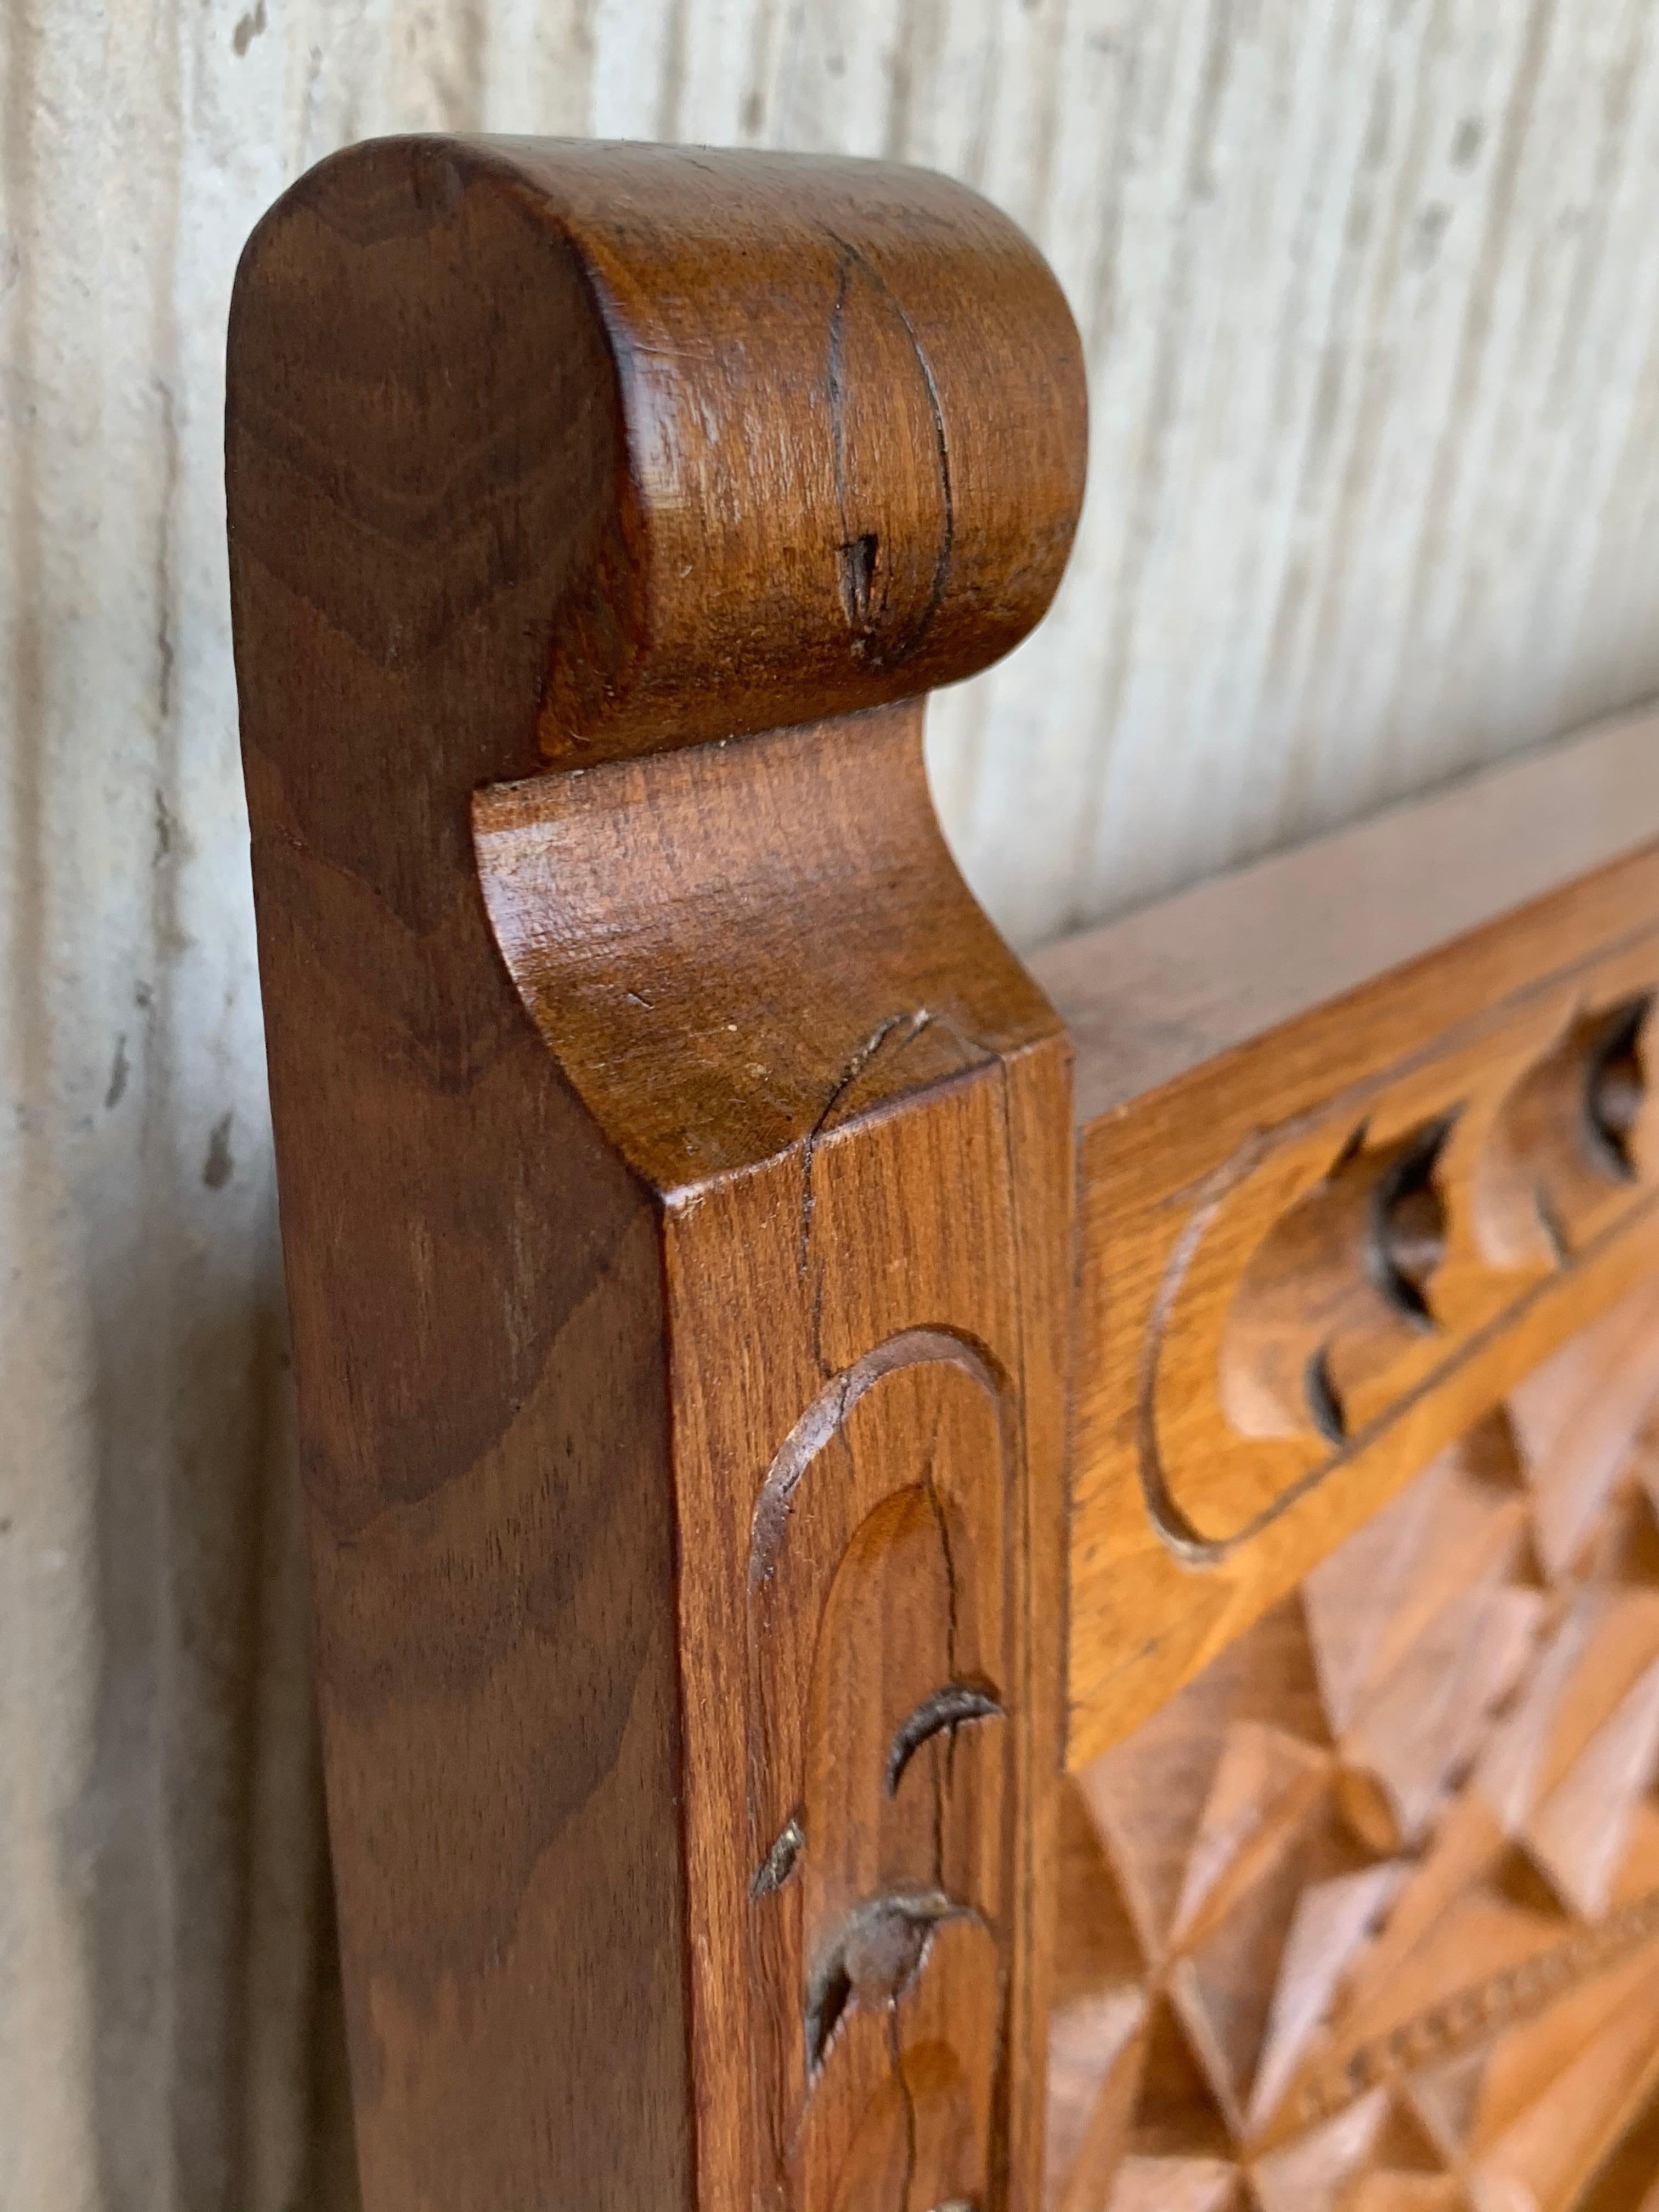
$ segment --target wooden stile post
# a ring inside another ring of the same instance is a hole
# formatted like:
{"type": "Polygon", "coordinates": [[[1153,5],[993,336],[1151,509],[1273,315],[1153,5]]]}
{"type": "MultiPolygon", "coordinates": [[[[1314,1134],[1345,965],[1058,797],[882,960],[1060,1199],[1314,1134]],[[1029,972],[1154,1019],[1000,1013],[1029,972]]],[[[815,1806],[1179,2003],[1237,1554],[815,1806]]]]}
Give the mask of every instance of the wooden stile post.
{"type": "Polygon", "coordinates": [[[1051,277],[1019,234],[968,192],[916,172],[672,149],[404,141],[355,149],[301,181],[250,245],[233,312],[228,457],[236,631],[358,2128],[368,2212],[663,2206],[697,2212],[1300,2212],[1309,2207],[1628,2212],[1659,2104],[1659,720],[1633,717],[1049,949],[1026,975],[972,904],[939,838],[920,759],[922,693],[988,662],[1041,616],[1077,520],[1085,412],[1075,334],[1051,277]]]}
{"type": "Polygon", "coordinates": [[[401,140],[354,148],[302,179],[255,233],[238,278],[230,336],[228,457],[235,628],[360,2155],[368,2212],[696,2206],[702,2212],[1036,2212],[1042,2124],[1050,1820],[1062,1735],[1064,1367],[1073,1181],[1069,1042],[960,883],[932,816],[921,758],[921,695],[996,658],[1041,617],[1065,563],[1081,495],[1085,404],[1077,337],[1053,277],[1013,226],[957,185],[885,166],[629,147],[401,140]]]}

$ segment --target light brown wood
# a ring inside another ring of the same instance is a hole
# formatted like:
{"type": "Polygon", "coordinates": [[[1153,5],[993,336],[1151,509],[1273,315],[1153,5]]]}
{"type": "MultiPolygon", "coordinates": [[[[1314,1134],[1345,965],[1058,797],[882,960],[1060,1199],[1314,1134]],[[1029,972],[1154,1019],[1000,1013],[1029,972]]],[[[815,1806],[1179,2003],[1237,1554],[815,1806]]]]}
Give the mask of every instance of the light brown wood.
{"type": "MultiPolygon", "coordinates": [[[[1049,2202],[1064,2212],[1191,2203],[1283,2212],[1526,2206],[1528,2212],[1571,2212],[1659,2083],[1659,1291],[1649,1284],[1556,1355],[1127,1741],[1085,1765],[1067,1786],[1051,2078],[1049,2202]]],[[[1621,2155],[1634,2182],[1640,2130],[1621,2155]]]]}
{"type": "Polygon", "coordinates": [[[484,896],[515,983],[550,1048],[639,1171],[661,1193],[685,1702],[687,1887],[704,2198],[818,2207],[1001,2201],[1012,2171],[1034,2173],[1036,2074],[1022,2062],[1041,2012],[1043,1772],[1058,1760],[1060,1383],[1069,1108],[1066,1055],[1049,1017],[965,899],[932,822],[915,714],[896,709],[876,726],[787,732],[706,758],[684,756],[483,793],[475,807],[484,896]],[[647,842],[660,855],[653,896],[634,908],[616,896],[647,842]],[[825,959],[850,927],[857,958],[825,959]]]}
{"type": "Polygon", "coordinates": [[[1077,339],[1051,276],[1010,224],[942,180],[884,168],[649,149],[407,141],[351,149],[286,195],[249,245],[232,325],[228,442],[234,609],[356,2115],[368,2208],[678,2205],[772,2212],[1036,2212],[1044,2185],[1059,2212],[1566,2210],[1626,2154],[1659,2069],[1659,1875],[1649,1791],[1659,1758],[1659,1522],[1636,1439],[1659,1395],[1659,1132],[1648,1031],[1659,978],[1659,786],[1650,726],[1626,726],[1046,956],[1060,1013],[969,897],[933,821],[921,755],[922,694],[1005,651],[1042,612],[1075,527],[1084,453],[1077,339]],[[1064,1012],[1083,1044],[1079,1128],[1064,1012]]]}
{"type": "Polygon", "coordinates": [[[1649,708],[1555,740],[1512,762],[1464,777],[1345,829],[1223,875],[1044,948],[1029,963],[1067,1019],[1077,1048],[1077,1108],[1085,1126],[1120,1105],[1500,919],[1511,916],[1659,837],[1659,714],[1649,708]]]}
{"type": "Polygon", "coordinates": [[[1656,2089],[1642,2112],[1638,2114],[1602,2168],[1583,2201],[1583,2212],[1655,2212],[1659,2206],[1659,2087],[1656,2089]]]}
{"type": "Polygon", "coordinates": [[[1647,1015],[1659,974],[1659,723],[1615,726],[1483,781],[1060,949],[1034,963],[1083,1045],[1079,1094],[1098,1108],[1081,1125],[1071,1550],[1070,1758],[1084,1761],[1147,1715],[1568,1335],[1659,1264],[1659,1124],[1647,1091],[1647,1015]],[[1493,832],[1431,898],[1416,870],[1425,850],[1443,865],[1482,820],[1493,832]],[[1559,849],[1586,869],[1511,911],[1504,903],[1522,884],[1541,884],[1559,849]],[[1228,995],[1242,957],[1257,981],[1234,1003],[1228,995]],[[1216,981],[1182,995],[1173,977],[1202,978],[1209,961],[1216,981]],[[1417,952],[1379,972],[1358,963],[1417,952]]]}
{"type": "Polygon", "coordinates": [[[1047,605],[1077,520],[1084,401],[1075,333],[1052,277],[1014,228],[963,190],[916,172],[659,149],[407,141],[351,149],[285,195],[248,246],[232,316],[228,446],[234,615],[356,2109],[367,2212],[544,2205],[911,2212],[1036,2205],[1042,2130],[1051,1814],[1061,1737],[1064,1320],[1073,1182],[1068,1042],[957,878],[927,801],[917,694],[1006,650],[1047,605]]]}

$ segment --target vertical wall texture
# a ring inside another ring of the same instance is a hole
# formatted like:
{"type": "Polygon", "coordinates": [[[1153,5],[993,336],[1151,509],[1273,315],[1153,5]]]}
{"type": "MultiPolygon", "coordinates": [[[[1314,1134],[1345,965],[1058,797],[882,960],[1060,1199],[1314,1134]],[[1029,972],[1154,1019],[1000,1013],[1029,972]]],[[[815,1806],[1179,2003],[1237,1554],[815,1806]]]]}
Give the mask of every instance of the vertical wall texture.
{"type": "Polygon", "coordinates": [[[1032,645],[935,710],[933,756],[942,810],[972,879],[1024,944],[1635,698],[1659,682],[1659,0],[0,0],[0,603],[9,733],[0,943],[0,2198],[4,2212],[326,2212],[349,2202],[284,1397],[280,1299],[228,636],[220,464],[223,314],[241,238],[286,179],[345,138],[391,129],[501,129],[841,149],[930,162],[977,184],[1040,239],[1072,297],[1092,362],[1091,507],[1060,605],[1032,645]]]}

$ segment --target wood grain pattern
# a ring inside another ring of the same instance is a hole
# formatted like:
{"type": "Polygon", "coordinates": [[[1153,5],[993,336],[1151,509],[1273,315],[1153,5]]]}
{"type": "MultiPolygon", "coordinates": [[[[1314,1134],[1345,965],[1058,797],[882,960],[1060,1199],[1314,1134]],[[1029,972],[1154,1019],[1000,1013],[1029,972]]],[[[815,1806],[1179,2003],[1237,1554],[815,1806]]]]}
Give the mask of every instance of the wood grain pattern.
{"type": "Polygon", "coordinates": [[[1060,1747],[1064,1307],[1072,1182],[1069,1047],[1051,1011],[961,885],[930,811],[914,691],[1000,652],[1042,611],[1075,523],[1083,450],[1077,343],[1053,280],[1011,225],[942,181],[879,168],[623,149],[408,143],[361,149],[301,183],[251,243],[232,320],[228,462],[239,659],[319,1634],[319,1681],[366,2204],[745,2204],[808,2212],[1033,2205],[1040,2165],[1051,1804],[1060,1747]]]}
{"type": "Polygon", "coordinates": [[[1354,2206],[1454,2212],[1501,2204],[1566,2212],[1625,2173],[1628,2193],[1587,2199],[1633,2207],[1654,2172],[1639,2118],[1659,2079],[1659,1532],[1653,1423],[1659,1401],[1659,1297],[1650,1282],[1535,1371],[1136,1733],[1075,1774],[1062,1813],[1060,1936],[1051,2065],[1049,2202],[1063,2212],[1184,2204],[1275,2212],[1354,2206]]]}
{"type": "Polygon", "coordinates": [[[481,793],[475,808],[484,896],[524,1002],[592,1109],[668,1201],[663,1230],[686,1709],[687,1849],[701,2169],[705,2199],[807,2206],[1020,2198],[1036,2169],[1031,2042],[1046,1893],[1042,1774],[1056,1759],[1062,1312],[1068,1148],[1067,1055],[1051,1017],[960,890],[931,818],[912,710],[860,726],[783,732],[711,756],[678,755],[481,793]],[[896,1768],[894,1744],[931,1698],[975,1687],[1000,1709],[962,1734],[948,1717],[896,1768]],[[631,912],[615,890],[647,841],[665,857],[660,897],[631,912]],[[732,1725],[747,1683],[748,1735],[732,1725]]]}
{"type": "MultiPolygon", "coordinates": [[[[1085,1124],[1071,1527],[1060,1488],[1073,1118],[1066,1032],[956,876],[927,799],[917,692],[1000,653],[1042,611],[1076,522],[1083,449],[1075,337],[1051,278],[1010,227],[949,185],[876,167],[416,140],[361,149],[302,181],[250,245],[233,325],[228,453],[238,629],[356,2109],[368,2204],[677,2202],[820,2212],[1032,2207],[1041,2172],[1062,1638],[1069,1605],[1074,1765],[1226,1650],[1249,1672],[1251,1623],[1297,1583],[1323,1650],[1320,1723],[1241,1735],[1171,1928],[1194,1957],[1130,2019],[1117,1981],[1088,2000],[1116,2025],[1075,2146],[1085,2182],[1224,2203],[1242,2146],[1260,2193],[1433,2173],[1408,2116],[1345,2090],[1400,2025],[1368,2026],[1310,2082],[1275,2043],[1248,2080],[1237,2054],[1279,2000],[1248,1958],[1205,1966],[1266,1879],[1228,1824],[1319,1826],[1316,1948],[1355,1925],[1428,1832],[1473,1723],[1516,1686],[1537,1604],[1480,1581],[1470,1673],[1418,1617],[1375,1627],[1395,1698],[1451,1700],[1449,1753],[1396,1709],[1349,1716],[1329,1682],[1367,1591],[1340,1538],[1388,1549],[1399,1486],[1533,1369],[1659,1260],[1647,1021],[1659,981],[1659,875],[1645,847],[1340,991],[1317,956],[1289,1021],[1170,1048],[1165,1079],[1085,1124]]],[[[1595,1971],[1649,1935],[1646,1894],[1601,1895],[1584,1787],[1540,1801],[1529,1845],[1572,1893],[1595,1971]]],[[[1650,1299],[1592,1341],[1603,1425],[1659,1386],[1650,1299]]],[[[1626,2098],[1558,2151],[1502,2136],[1565,2204],[1629,2117],[1626,2098]]],[[[1534,1509],[1533,1544],[1574,1571],[1584,1496],[1559,1485],[1534,1509]]],[[[1139,1768],[1110,1820],[1145,1823],[1159,1792],[1139,1768]]],[[[1650,2009],[1634,1984],[1608,2032],[1621,2053],[1650,2009]]],[[[1469,1430],[1483,1482],[1508,1431],[1469,1430]]],[[[1485,892],[1499,907],[1527,872],[1498,866],[1485,892]]]]}
{"type": "Polygon", "coordinates": [[[8,601],[4,1054],[3,1246],[17,1273],[4,1327],[15,1783],[0,1799],[7,1975],[0,1996],[0,2116],[21,2202],[330,2206],[312,2097],[336,2067],[331,1998],[317,1992],[309,1683],[285,1469],[281,1284],[223,569],[222,332],[238,250],[261,209],[309,163],[356,136],[413,129],[538,131],[878,154],[944,168],[1012,210],[1056,264],[1085,333],[1096,407],[1096,491],[1055,621],[1067,632],[934,702],[929,740],[941,813],[969,881],[1022,945],[1642,695],[1659,680],[1653,562],[1656,12],[1651,0],[1495,9],[1485,0],[1228,8],[977,0],[274,0],[125,9],[9,0],[0,190],[0,592],[8,601]]]}
{"type": "Polygon", "coordinates": [[[1105,927],[1066,938],[1031,956],[1031,968],[1066,1013],[1078,1048],[1078,1115],[1085,1122],[1397,969],[1409,991],[1415,963],[1454,939],[1527,908],[1566,884],[1659,838],[1659,716],[1647,709],[1574,732],[1507,764],[1464,777],[1347,828],[1146,905],[1105,927]]]}
{"type": "Polygon", "coordinates": [[[1081,1186],[1072,1556],[1071,1757],[1085,1759],[1153,1709],[1552,1349],[1652,1269],[1659,1255],[1644,1036],[1659,966],[1659,871],[1652,836],[1651,724],[1613,727],[1474,786],[1059,949],[1034,965],[1081,1038],[1081,1186]],[[1410,898],[1421,851],[1445,854],[1467,854],[1438,900],[1410,898]],[[1573,852],[1584,872],[1504,911],[1554,848],[1573,852]],[[1326,899],[1346,907],[1332,947],[1317,917],[1326,899]],[[1228,981],[1245,969],[1267,980],[1232,1001],[1228,981]],[[1483,814],[1493,827],[1490,846],[1468,843],[1483,814]]]}

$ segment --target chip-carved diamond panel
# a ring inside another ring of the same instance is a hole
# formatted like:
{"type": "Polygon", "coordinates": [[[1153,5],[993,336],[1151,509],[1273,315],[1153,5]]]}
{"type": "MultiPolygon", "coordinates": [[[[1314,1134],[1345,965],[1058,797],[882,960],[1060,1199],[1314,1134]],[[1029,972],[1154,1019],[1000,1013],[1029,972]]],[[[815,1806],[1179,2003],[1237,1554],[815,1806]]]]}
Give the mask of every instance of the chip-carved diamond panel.
{"type": "Polygon", "coordinates": [[[1061,1824],[1061,1917],[1050,2050],[1050,2212],[1560,2212],[1581,2203],[1659,2081],[1659,1297],[1645,1290],[1576,1340],[1407,1488],[1147,1724],[1067,1781],[1061,1824]]]}

